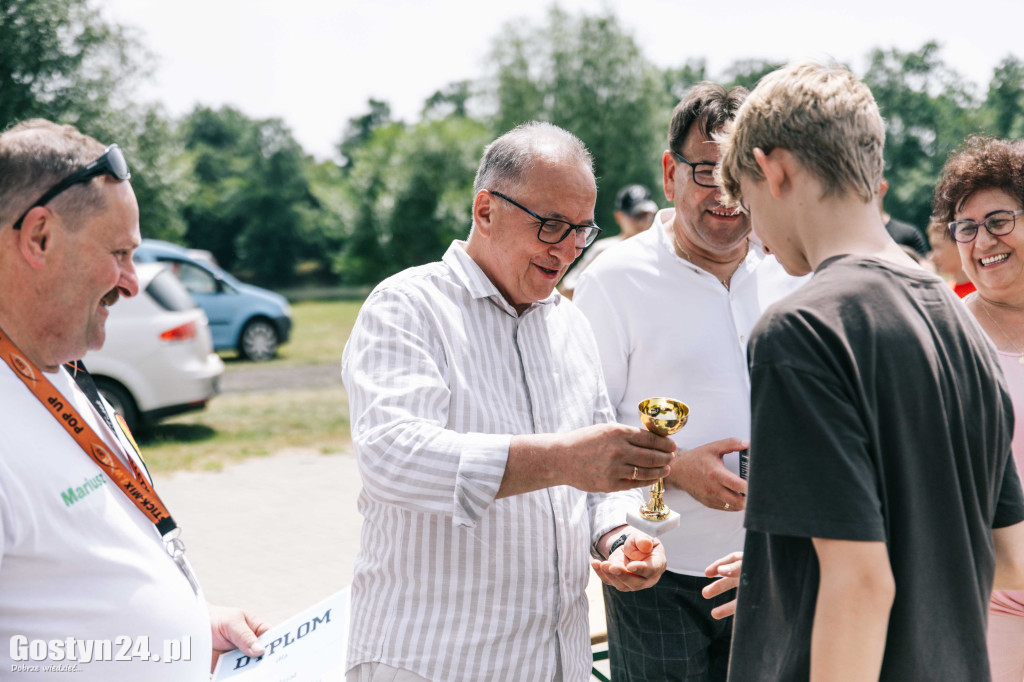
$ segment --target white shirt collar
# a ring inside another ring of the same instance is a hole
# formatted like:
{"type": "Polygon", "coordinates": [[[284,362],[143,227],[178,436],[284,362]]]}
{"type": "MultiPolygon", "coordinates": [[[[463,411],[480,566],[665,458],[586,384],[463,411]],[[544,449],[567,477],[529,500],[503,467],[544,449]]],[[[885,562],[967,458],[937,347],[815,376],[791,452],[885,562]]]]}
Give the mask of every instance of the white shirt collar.
{"type": "MultiPolygon", "coordinates": [[[[512,315],[519,315],[511,303],[507,301],[490,278],[465,250],[466,242],[454,239],[442,258],[443,262],[450,268],[457,279],[468,290],[473,299],[489,298],[512,315]]],[[[527,310],[539,305],[558,304],[563,297],[555,289],[549,297],[534,303],[527,310]]]]}

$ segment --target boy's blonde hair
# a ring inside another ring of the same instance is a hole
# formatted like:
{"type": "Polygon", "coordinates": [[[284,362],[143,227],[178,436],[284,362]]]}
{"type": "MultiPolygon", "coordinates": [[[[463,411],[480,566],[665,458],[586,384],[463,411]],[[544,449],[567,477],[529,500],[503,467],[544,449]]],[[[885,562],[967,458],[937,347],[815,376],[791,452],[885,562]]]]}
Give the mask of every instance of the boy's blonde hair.
{"type": "Polygon", "coordinates": [[[723,157],[717,172],[727,205],[738,206],[742,198],[738,180],[745,175],[761,180],[763,175],[753,156],[753,149],[760,148],[767,154],[777,147],[787,149],[823,184],[824,196],[836,196],[852,190],[866,202],[872,201],[877,193],[883,174],[884,124],[870,89],[844,67],[837,64],[826,65],[815,62],[802,62],[785,66],[763,77],[718,138],[723,157]]]}

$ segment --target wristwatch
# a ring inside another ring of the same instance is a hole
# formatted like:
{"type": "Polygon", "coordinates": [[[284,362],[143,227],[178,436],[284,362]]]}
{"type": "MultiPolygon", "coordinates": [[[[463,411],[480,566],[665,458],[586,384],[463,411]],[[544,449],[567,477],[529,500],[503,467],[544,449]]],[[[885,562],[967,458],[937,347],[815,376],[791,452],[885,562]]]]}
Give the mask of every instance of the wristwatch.
{"type": "Polygon", "coordinates": [[[620,547],[624,544],[629,536],[624,533],[617,538],[611,545],[608,554],[609,559],[613,553],[620,547]]]}

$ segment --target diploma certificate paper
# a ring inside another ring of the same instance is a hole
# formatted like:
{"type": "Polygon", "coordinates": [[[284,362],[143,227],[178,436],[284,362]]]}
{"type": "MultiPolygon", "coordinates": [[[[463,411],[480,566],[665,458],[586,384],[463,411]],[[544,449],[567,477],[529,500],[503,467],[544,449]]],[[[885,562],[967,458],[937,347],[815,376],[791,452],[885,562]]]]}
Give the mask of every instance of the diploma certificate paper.
{"type": "Polygon", "coordinates": [[[301,680],[305,682],[344,682],[349,619],[349,587],[346,588],[267,631],[259,639],[266,649],[265,655],[258,658],[249,657],[236,650],[221,655],[213,674],[212,682],[280,682],[301,680]]]}

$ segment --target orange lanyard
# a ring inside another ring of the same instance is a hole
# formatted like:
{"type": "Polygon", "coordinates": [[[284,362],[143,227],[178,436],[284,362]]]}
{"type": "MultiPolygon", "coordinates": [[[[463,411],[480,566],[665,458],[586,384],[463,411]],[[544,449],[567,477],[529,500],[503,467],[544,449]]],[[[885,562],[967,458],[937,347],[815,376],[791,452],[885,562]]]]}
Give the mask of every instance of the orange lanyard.
{"type": "Polygon", "coordinates": [[[13,342],[0,329],[0,354],[15,373],[80,446],[98,465],[138,509],[144,513],[155,525],[161,536],[165,537],[176,529],[177,525],[129,453],[125,452],[131,471],[110,450],[104,442],[44,375],[21,353],[13,342]]]}

